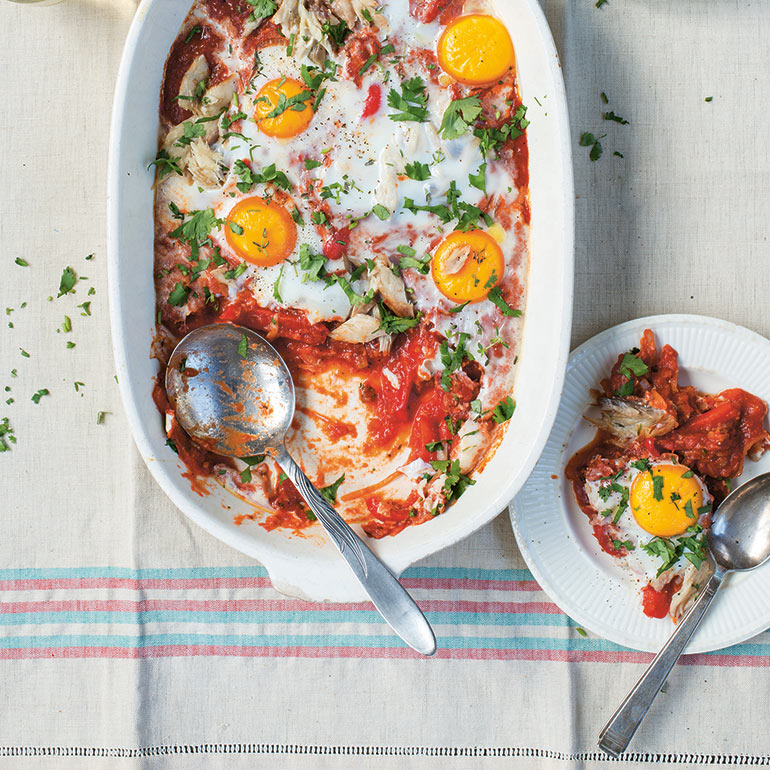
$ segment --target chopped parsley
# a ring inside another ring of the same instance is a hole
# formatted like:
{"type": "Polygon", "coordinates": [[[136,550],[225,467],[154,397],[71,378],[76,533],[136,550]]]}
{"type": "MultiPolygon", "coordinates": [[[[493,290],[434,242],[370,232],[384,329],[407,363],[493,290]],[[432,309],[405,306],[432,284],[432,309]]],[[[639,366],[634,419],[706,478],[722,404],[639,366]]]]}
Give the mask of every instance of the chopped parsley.
{"type": "Polygon", "coordinates": [[[502,291],[500,286],[494,286],[489,292],[487,298],[501,311],[504,316],[513,317],[519,317],[522,315],[522,311],[517,309],[511,308],[502,296],[502,291]]]}
{"type": "Polygon", "coordinates": [[[40,401],[43,396],[50,395],[50,391],[46,388],[40,389],[32,395],[31,399],[35,404],[39,404],[40,401]]]}
{"type": "Polygon", "coordinates": [[[198,120],[196,121],[187,121],[183,123],[183,135],[177,139],[174,143],[175,146],[184,147],[192,143],[194,139],[206,136],[206,127],[202,124],[208,121],[202,120],[198,120]]]}
{"type": "MultiPolygon", "coordinates": [[[[281,92],[278,93],[278,101],[270,112],[269,112],[258,120],[271,119],[281,115],[288,110],[299,111],[303,111],[308,108],[307,101],[314,95],[308,90],[304,90],[290,97],[286,97],[285,93],[281,92]]],[[[260,99],[266,99],[266,97],[260,97],[260,99]]]]}
{"type": "Polygon", "coordinates": [[[29,264],[29,263],[24,259],[20,257],[16,257],[14,261],[16,265],[25,267],[30,265],[29,264]]]}
{"type": "Polygon", "coordinates": [[[468,174],[469,183],[474,187],[480,190],[486,195],[486,183],[485,174],[487,165],[486,163],[482,163],[476,173],[476,174],[468,174]]]}
{"type": "Polygon", "coordinates": [[[273,297],[279,304],[283,304],[283,300],[280,293],[280,283],[282,278],[285,265],[282,264],[280,269],[279,274],[274,283],[273,288],[273,297]]]}
{"type": "Polygon", "coordinates": [[[471,354],[466,350],[465,343],[471,336],[467,333],[463,332],[458,335],[456,344],[454,349],[450,349],[449,344],[447,340],[442,341],[439,348],[440,352],[441,361],[444,367],[441,376],[440,385],[445,392],[449,392],[451,385],[451,374],[461,368],[463,362],[466,358],[472,358],[471,354]]]}
{"type": "Polygon", "coordinates": [[[249,5],[253,7],[253,10],[250,19],[255,20],[271,17],[276,11],[278,6],[274,0],[245,0],[249,5]]]}
{"type": "Polygon", "coordinates": [[[616,114],[612,111],[607,111],[602,114],[603,119],[609,121],[613,121],[618,123],[622,125],[628,125],[629,121],[616,114]]]}
{"type": "Polygon", "coordinates": [[[105,411],[98,411],[97,415],[96,424],[99,425],[103,424],[105,419],[106,415],[111,414],[111,412],[105,411]]]}
{"type": "Polygon", "coordinates": [[[650,471],[651,469],[650,462],[648,458],[642,458],[631,463],[632,467],[640,471],[650,471]]]}
{"type": "Polygon", "coordinates": [[[57,298],[69,293],[72,292],[74,286],[77,280],[77,276],[72,268],[68,266],[64,268],[60,281],[59,290],[57,298]]]}
{"type": "Polygon", "coordinates": [[[391,120],[398,121],[426,122],[428,118],[427,101],[427,95],[425,91],[425,82],[418,75],[401,83],[401,94],[391,87],[387,99],[388,105],[398,111],[389,115],[391,120]]]}
{"type": "Polygon", "coordinates": [[[248,352],[248,340],[246,334],[242,332],[242,335],[238,345],[238,353],[241,358],[246,359],[248,352]]]}
{"type": "Polygon", "coordinates": [[[315,254],[311,252],[310,247],[306,244],[301,244],[299,254],[299,267],[306,272],[302,282],[307,282],[307,280],[316,281],[323,279],[326,275],[325,271],[326,257],[321,254],[315,254]]]}
{"type": "Polygon", "coordinates": [[[169,294],[168,301],[171,306],[179,307],[185,304],[190,290],[189,287],[182,286],[181,282],[176,282],[176,283],[173,289],[169,294]]]}
{"type": "Polygon", "coordinates": [[[398,268],[401,270],[411,268],[424,275],[430,271],[430,256],[426,255],[421,258],[416,257],[416,251],[410,247],[404,246],[398,246],[397,251],[404,255],[399,258],[398,268]]]}
{"type": "Polygon", "coordinates": [[[182,169],[179,167],[177,159],[170,156],[166,150],[160,150],[157,155],[155,160],[148,165],[148,169],[155,165],[159,180],[172,172],[182,176],[182,169]]]}
{"type": "Polygon", "coordinates": [[[332,24],[326,20],[322,25],[322,32],[333,41],[338,47],[342,45],[351,31],[345,22],[341,21],[337,24],[332,24]]]}
{"type": "Polygon", "coordinates": [[[323,163],[309,158],[304,158],[304,165],[306,170],[310,170],[314,169],[323,165],[323,163]]]}
{"type": "Polygon", "coordinates": [[[661,475],[656,476],[652,474],[653,490],[653,496],[656,501],[663,501],[663,495],[664,477],[661,475]]]}
{"type": "Polygon", "coordinates": [[[267,166],[260,171],[254,171],[243,160],[239,160],[234,163],[233,169],[241,181],[235,185],[241,192],[246,193],[256,184],[263,183],[271,183],[277,187],[286,190],[291,189],[292,185],[285,173],[277,170],[274,163],[267,166]]]}
{"type": "Polygon", "coordinates": [[[197,259],[200,245],[208,240],[210,231],[215,227],[221,227],[222,221],[216,217],[213,209],[191,211],[181,225],[169,233],[169,236],[190,245],[192,259],[197,259]]]}
{"type": "Polygon", "coordinates": [[[0,452],[10,451],[10,447],[9,444],[16,444],[16,438],[8,418],[4,417],[0,422],[0,452]]]}
{"type": "Polygon", "coordinates": [[[629,379],[635,376],[643,376],[649,372],[649,368],[642,359],[638,357],[633,350],[623,355],[618,372],[629,379]]]}
{"type": "Polygon", "coordinates": [[[390,217],[391,213],[386,207],[379,203],[374,205],[372,211],[381,221],[385,221],[390,217]]]}
{"type": "Polygon", "coordinates": [[[579,145],[585,147],[590,147],[589,155],[590,161],[597,161],[602,155],[603,149],[599,140],[605,136],[604,134],[597,138],[591,132],[585,132],[580,136],[579,145]]]}
{"type": "Polygon", "coordinates": [[[492,417],[495,422],[499,424],[508,421],[513,416],[516,406],[515,402],[511,396],[507,396],[506,398],[499,402],[492,412],[492,417]]]}
{"type": "Polygon", "coordinates": [[[657,577],[673,566],[681,556],[690,561],[698,570],[706,558],[706,533],[704,532],[698,537],[698,533],[702,532],[702,527],[694,523],[687,531],[694,534],[681,537],[678,541],[657,537],[641,547],[645,552],[661,559],[662,563],[657,572],[657,577]]]}
{"type": "Polygon", "coordinates": [[[443,487],[446,497],[447,502],[459,498],[469,486],[475,485],[475,481],[468,476],[461,473],[458,460],[438,460],[429,462],[435,470],[446,474],[446,479],[443,487]]]}
{"type": "Polygon", "coordinates": [[[430,165],[421,163],[418,160],[413,163],[405,163],[405,173],[410,178],[419,181],[427,180],[431,176],[430,165]]]}
{"type": "Polygon", "coordinates": [[[379,328],[389,334],[403,332],[418,325],[422,317],[420,313],[414,318],[401,317],[394,314],[390,311],[384,303],[380,302],[379,306],[381,318],[379,328]]]}
{"type": "Polygon", "coordinates": [[[445,110],[439,130],[442,137],[449,140],[462,136],[479,116],[482,110],[480,96],[470,96],[464,98],[451,101],[445,110]]]}
{"type": "Polygon", "coordinates": [[[240,474],[240,478],[243,483],[250,483],[252,480],[251,468],[264,462],[266,455],[262,454],[252,456],[239,458],[248,465],[240,474]]]}
{"type": "Polygon", "coordinates": [[[337,480],[330,485],[319,488],[319,492],[323,495],[330,504],[336,503],[338,490],[340,486],[345,480],[345,474],[343,473],[337,480]]]}
{"type": "Polygon", "coordinates": [[[526,118],[527,108],[522,104],[516,110],[510,121],[498,127],[490,127],[486,126],[474,129],[473,133],[480,141],[480,150],[485,158],[490,151],[497,151],[500,146],[522,135],[530,123],[526,118]]]}

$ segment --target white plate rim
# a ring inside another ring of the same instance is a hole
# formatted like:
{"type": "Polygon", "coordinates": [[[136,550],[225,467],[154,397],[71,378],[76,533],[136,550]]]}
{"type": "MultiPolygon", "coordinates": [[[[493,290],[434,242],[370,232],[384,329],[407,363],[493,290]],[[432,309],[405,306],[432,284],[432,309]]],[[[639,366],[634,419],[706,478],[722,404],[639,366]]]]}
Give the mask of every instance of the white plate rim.
{"type": "MultiPolygon", "coordinates": [[[[659,624],[657,634],[646,639],[631,638],[581,603],[573,601],[570,595],[560,590],[553,582],[547,568],[542,568],[543,554],[548,552],[548,544],[535,545],[527,536],[525,509],[528,495],[532,492],[533,477],[543,470],[544,454],[527,482],[508,507],[509,515],[520,552],[538,584],[557,606],[580,626],[598,636],[625,647],[644,652],[657,652],[674,627],[669,621],[649,621],[659,624]]],[[[760,349],[770,362],[770,340],[746,328],[728,321],[703,315],[689,314],[662,314],[629,320],[600,332],[573,350],[569,358],[563,396],[568,392],[571,383],[570,374],[586,355],[605,346],[611,349],[612,343],[616,343],[611,355],[616,355],[628,348],[616,345],[621,337],[633,334],[637,340],[646,328],[652,329],[660,346],[666,343],[665,330],[675,327],[693,327],[707,334],[726,335],[760,349]]],[[[728,634],[714,634],[708,615],[685,651],[689,654],[712,652],[743,642],[770,628],[770,609],[764,614],[758,614],[753,623],[747,623],[728,634]]],[[[742,580],[755,582],[761,580],[770,588],[770,563],[756,570],[741,576],[742,580]]],[[[569,436],[558,432],[559,415],[544,450],[559,444],[566,448],[569,436]]],[[[735,591],[740,587],[727,585],[721,590],[723,600],[730,592],[735,602],[735,591]]],[[[570,516],[561,500],[553,502],[561,516],[570,516]]],[[[548,474],[562,471],[551,465],[547,469],[548,474]]],[[[596,371],[596,383],[604,375],[596,371]]],[[[641,604],[637,597],[638,611],[641,616],[641,604]]]]}

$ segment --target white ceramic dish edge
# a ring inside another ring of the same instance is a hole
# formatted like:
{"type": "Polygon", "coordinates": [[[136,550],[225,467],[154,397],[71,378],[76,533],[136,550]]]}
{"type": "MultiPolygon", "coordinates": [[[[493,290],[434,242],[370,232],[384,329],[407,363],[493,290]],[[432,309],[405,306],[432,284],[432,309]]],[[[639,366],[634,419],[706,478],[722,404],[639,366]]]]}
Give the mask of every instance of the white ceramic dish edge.
{"type": "MultiPolygon", "coordinates": [[[[215,537],[264,563],[279,591],[316,600],[356,601],[365,597],[334,549],[319,536],[298,539],[281,532],[266,533],[259,526],[237,527],[231,522],[237,500],[214,485],[210,496],[201,499],[191,491],[176,458],[166,446],[159,417],[150,397],[156,365],[149,357],[154,309],[152,277],[152,174],[146,167],[156,143],[158,98],[163,62],[188,6],[143,0],[128,34],[116,86],[109,151],[108,212],[109,300],[118,380],[127,416],[139,451],[155,479],[179,509],[215,537]]],[[[420,527],[409,528],[396,537],[369,543],[397,575],[413,562],[462,539],[496,516],[517,492],[535,465],[556,416],[568,354],[571,322],[574,208],[569,124],[561,68],[545,17],[536,0],[520,0],[502,5],[501,15],[519,21],[512,33],[517,52],[523,96],[530,106],[530,154],[532,219],[530,280],[516,396],[519,406],[502,443],[476,483],[446,514],[420,527]],[[531,97],[539,96],[545,105],[538,113],[531,97]]]]}

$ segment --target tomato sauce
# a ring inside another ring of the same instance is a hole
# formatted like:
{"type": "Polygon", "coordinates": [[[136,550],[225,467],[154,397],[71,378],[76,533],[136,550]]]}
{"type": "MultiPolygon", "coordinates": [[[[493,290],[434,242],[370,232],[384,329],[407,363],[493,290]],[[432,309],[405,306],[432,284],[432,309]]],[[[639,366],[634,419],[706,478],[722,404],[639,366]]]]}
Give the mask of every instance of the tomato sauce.
{"type": "Polygon", "coordinates": [[[414,389],[418,381],[418,370],[424,361],[434,356],[441,338],[436,332],[424,326],[419,326],[406,333],[389,359],[386,367],[372,374],[367,381],[367,385],[375,392],[377,405],[376,414],[369,420],[369,440],[372,444],[382,447],[389,445],[400,432],[403,425],[411,421],[410,405],[414,404],[414,389]]]}
{"type": "Polygon", "coordinates": [[[669,611],[672,597],[681,585],[681,578],[676,577],[672,580],[661,589],[656,589],[649,584],[642,589],[642,608],[645,615],[649,617],[658,619],[666,617],[669,611]]]}
{"type": "Polygon", "coordinates": [[[179,35],[173,45],[166,65],[161,96],[161,114],[173,126],[191,118],[191,113],[183,107],[184,102],[176,99],[182,79],[194,60],[200,55],[204,55],[211,72],[206,84],[213,85],[220,81],[226,72],[225,68],[213,54],[224,46],[222,38],[209,26],[202,24],[195,33],[185,30],[179,35]]]}

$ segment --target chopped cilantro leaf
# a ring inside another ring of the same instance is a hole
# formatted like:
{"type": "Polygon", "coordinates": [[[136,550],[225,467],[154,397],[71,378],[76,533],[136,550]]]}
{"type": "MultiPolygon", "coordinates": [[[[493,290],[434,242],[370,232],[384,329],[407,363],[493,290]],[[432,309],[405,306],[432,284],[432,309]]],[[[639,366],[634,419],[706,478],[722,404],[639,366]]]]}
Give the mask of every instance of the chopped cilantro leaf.
{"type": "Polygon", "coordinates": [[[428,114],[427,105],[427,96],[424,82],[421,77],[417,76],[401,83],[401,94],[394,89],[390,89],[387,99],[388,105],[398,111],[389,115],[390,119],[396,121],[403,121],[426,122],[428,114]]]}
{"type": "Polygon", "coordinates": [[[464,98],[451,101],[445,110],[440,127],[439,132],[444,139],[455,139],[464,134],[481,113],[481,101],[479,96],[470,96],[464,98]]]}
{"type": "Polygon", "coordinates": [[[248,352],[248,340],[246,334],[242,332],[242,335],[238,345],[238,353],[241,358],[246,359],[248,352]]]}
{"type": "Polygon", "coordinates": [[[504,316],[513,317],[519,317],[523,314],[521,310],[511,308],[502,296],[502,291],[499,286],[495,286],[488,292],[488,298],[492,303],[498,307],[504,316]]]}
{"type": "Polygon", "coordinates": [[[71,292],[77,280],[77,276],[72,268],[68,266],[64,268],[60,281],[59,290],[57,298],[71,292]]]}
{"type": "Polygon", "coordinates": [[[343,473],[337,480],[330,485],[319,488],[319,492],[325,497],[328,502],[332,504],[336,503],[338,490],[340,486],[345,480],[345,474],[343,473]]]}
{"type": "Polygon", "coordinates": [[[413,163],[405,163],[405,173],[410,178],[419,181],[427,180],[431,176],[430,165],[421,163],[418,160],[413,163]]]}
{"type": "Polygon", "coordinates": [[[50,391],[46,388],[42,388],[32,395],[31,399],[35,404],[39,404],[40,401],[43,396],[50,395],[50,391]]]}
{"type": "Polygon", "coordinates": [[[186,303],[188,294],[190,290],[189,287],[182,286],[181,282],[176,282],[174,289],[169,293],[168,301],[171,306],[178,307],[183,305],[186,303]]]}
{"type": "Polygon", "coordinates": [[[508,421],[513,416],[516,406],[515,402],[511,396],[508,396],[499,403],[492,412],[492,417],[495,422],[499,424],[508,421]]]}

